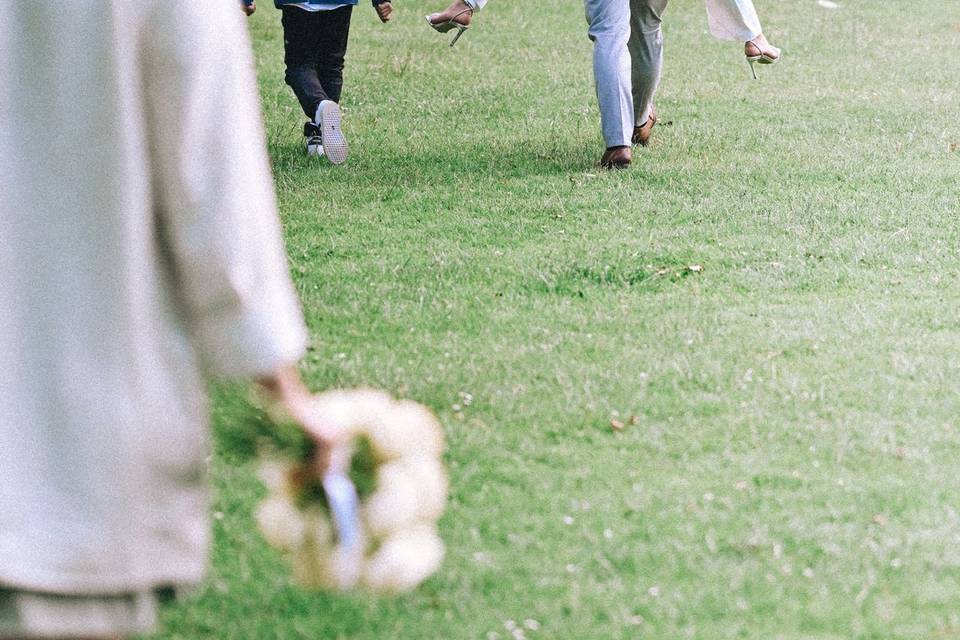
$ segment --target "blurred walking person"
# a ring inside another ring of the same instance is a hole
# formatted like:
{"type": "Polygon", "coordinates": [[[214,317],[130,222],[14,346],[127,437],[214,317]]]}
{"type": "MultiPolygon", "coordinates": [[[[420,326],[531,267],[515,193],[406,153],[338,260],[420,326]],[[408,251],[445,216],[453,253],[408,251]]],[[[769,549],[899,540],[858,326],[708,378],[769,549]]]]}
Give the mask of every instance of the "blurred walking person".
{"type": "MultiPolygon", "coordinates": [[[[343,86],[343,73],[353,6],[358,5],[358,0],[274,0],[275,7],[281,11],[284,44],[285,80],[294,93],[308,119],[303,125],[304,149],[308,156],[326,157],[334,165],[342,164],[347,160],[348,144],[341,127],[342,113],[339,105],[343,86]]],[[[393,10],[391,0],[371,0],[380,21],[386,23],[392,18],[393,10]]],[[[242,0],[244,11],[248,16],[255,12],[257,6],[253,0],[242,0]]]]}
{"type": "MultiPolygon", "coordinates": [[[[625,168],[632,163],[632,145],[648,146],[657,116],[653,101],[662,74],[663,56],[662,16],[669,0],[585,0],[586,17],[589,24],[588,35],[594,44],[593,61],[595,84],[601,116],[601,127],[606,147],[599,164],[605,168],[625,168]]],[[[752,0],[706,0],[708,20],[712,34],[718,39],[744,41],[745,55],[753,70],[753,63],[770,64],[780,60],[780,50],[769,43],[764,36],[752,0]]],[[[427,16],[428,23],[435,29],[442,32],[459,29],[452,42],[470,25],[473,14],[486,4],[486,0],[454,0],[444,10],[427,16]]]]}
{"type": "Polygon", "coordinates": [[[212,377],[255,379],[323,446],[333,437],[307,411],[308,394],[295,369],[308,338],[285,259],[256,92],[250,44],[236,0],[76,0],[33,0],[6,5],[0,29],[0,345],[0,638],[121,638],[151,630],[160,594],[200,581],[206,565],[208,545],[206,470],[209,451],[204,383],[212,377]]]}
{"type": "Polygon", "coordinates": [[[589,26],[588,34],[594,45],[593,57],[595,82],[601,118],[601,127],[606,148],[599,163],[602,167],[612,169],[626,168],[632,163],[632,144],[647,145],[656,119],[653,98],[661,77],[663,58],[663,41],[661,27],[661,17],[668,0],[585,0],[586,15],[589,26]]]}
{"type": "MultiPolygon", "coordinates": [[[[669,0],[586,0],[589,34],[594,43],[594,67],[603,133],[607,148],[601,160],[601,166],[608,168],[624,168],[632,162],[631,145],[648,146],[658,116],[653,101],[662,76],[663,52],[662,16],[669,0]]],[[[780,50],[770,45],[764,36],[752,0],[707,0],[706,5],[711,32],[716,38],[744,41],[746,59],[751,63],[770,64],[780,60],[780,50]]]]}

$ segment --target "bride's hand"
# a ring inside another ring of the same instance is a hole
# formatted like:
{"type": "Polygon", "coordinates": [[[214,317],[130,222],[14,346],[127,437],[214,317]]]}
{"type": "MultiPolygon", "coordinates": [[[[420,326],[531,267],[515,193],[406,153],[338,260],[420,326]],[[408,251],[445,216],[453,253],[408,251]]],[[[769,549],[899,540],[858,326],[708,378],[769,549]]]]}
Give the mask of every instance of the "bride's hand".
{"type": "MultiPolygon", "coordinates": [[[[258,379],[257,383],[263,393],[265,400],[273,405],[284,416],[300,426],[316,445],[316,471],[321,474],[331,465],[331,453],[345,438],[341,430],[328,422],[315,411],[313,400],[313,396],[304,384],[295,366],[290,366],[258,379]]],[[[342,461],[332,461],[338,463],[342,461]]]]}

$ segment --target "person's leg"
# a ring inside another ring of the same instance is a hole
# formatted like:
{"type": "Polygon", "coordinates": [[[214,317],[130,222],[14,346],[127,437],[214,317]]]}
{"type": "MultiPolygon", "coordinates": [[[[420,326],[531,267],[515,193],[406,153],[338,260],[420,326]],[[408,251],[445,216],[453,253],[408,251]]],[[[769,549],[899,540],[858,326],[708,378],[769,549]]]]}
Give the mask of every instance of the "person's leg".
{"type": "Polygon", "coordinates": [[[744,53],[750,65],[754,78],[758,77],[753,67],[755,62],[761,64],[771,64],[779,61],[781,53],[780,49],[771,45],[762,32],[762,28],[752,0],[706,0],[706,7],[711,34],[720,39],[744,42],[744,53]]]}
{"type": "Polygon", "coordinates": [[[656,91],[661,77],[663,58],[663,44],[661,24],[662,14],[666,7],[668,0],[631,0],[631,32],[628,46],[632,63],[632,85],[635,119],[634,142],[646,145],[653,122],[653,97],[656,91]]]}
{"type": "Polygon", "coordinates": [[[310,61],[309,73],[303,74],[315,84],[301,101],[304,110],[315,124],[315,128],[305,127],[304,133],[307,140],[308,155],[310,152],[310,142],[316,138],[308,134],[317,133],[321,140],[323,153],[330,162],[337,164],[345,163],[348,153],[348,145],[341,127],[342,115],[338,104],[342,90],[342,75],[348,39],[352,6],[310,13],[312,20],[309,33],[302,39],[308,50],[305,59],[310,61]]]}
{"type": "Polygon", "coordinates": [[[594,43],[593,62],[596,88],[600,110],[602,130],[607,149],[629,147],[634,123],[634,113],[631,86],[631,63],[627,45],[630,34],[630,9],[628,0],[585,0],[586,14],[589,25],[588,35],[594,43]]]}
{"type": "Polygon", "coordinates": [[[317,12],[318,17],[315,40],[317,47],[314,57],[316,61],[315,71],[327,99],[339,103],[342,91],[343,81],[343,70],[348,41],[352,7],[348,5],[337,9],[317,12]]]}
{"type": "Polygon", "coordinates": [[[307,117],[313,120],[319,104],[328,97],[317,75],[317,61],[316,57],[317,45],[316,34],[317,14],[294,7],[284,7],[282,11],[282,22],[284,37],[284,59],[286,67],[285,81],[291,87],[307,117]]]}
{"type": "Polygon", "coordinates": [[[750,41],[762,34],[761,24],[754,6],[752,0],[706,0],[706,8],[710,30],[713,36],[719,39],[746,42],[750,41]]]}

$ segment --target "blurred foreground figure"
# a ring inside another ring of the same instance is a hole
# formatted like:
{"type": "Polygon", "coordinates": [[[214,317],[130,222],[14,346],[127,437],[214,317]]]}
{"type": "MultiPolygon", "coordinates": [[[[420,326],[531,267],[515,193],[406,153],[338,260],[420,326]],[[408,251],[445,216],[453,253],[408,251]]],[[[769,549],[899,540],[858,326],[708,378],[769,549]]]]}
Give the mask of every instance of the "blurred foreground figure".
{"type": "Polygon", "coordinates": [[[236,0],[70,0],[33,0],[5,5],[0,29],[0,638],[118,638],[151,629],[158,595],[200,581],[206,564],[208,540],[206,475],[208,444],[205,380],[213,376],[255,379],[323,446],[330,437],[305,408],[309,396],[293,366],[305,346],[306,333],[285,260],[256,94],[250,46],[236,0]]]}

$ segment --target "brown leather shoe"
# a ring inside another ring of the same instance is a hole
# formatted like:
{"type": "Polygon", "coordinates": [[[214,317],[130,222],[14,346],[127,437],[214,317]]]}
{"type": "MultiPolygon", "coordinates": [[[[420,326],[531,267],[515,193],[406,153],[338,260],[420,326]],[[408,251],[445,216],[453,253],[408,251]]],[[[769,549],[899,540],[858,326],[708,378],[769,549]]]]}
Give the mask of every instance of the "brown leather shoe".
{"type": "Polygon", "coordinates": [[[657,115],[655,109],[651,106],[650,114],[646,122],[643,124],[634,128],[632,138],[633,145],[648,146],[652,132],[652,130],[657,121],[657,115]]]}
{"type": "Polygon", "coordinates": [[[625,169],[632,163],[632,152],[630,146],[617,146],[608,148],[603,155],[599,163],[602,168],[609,169],[625,169]]]}

